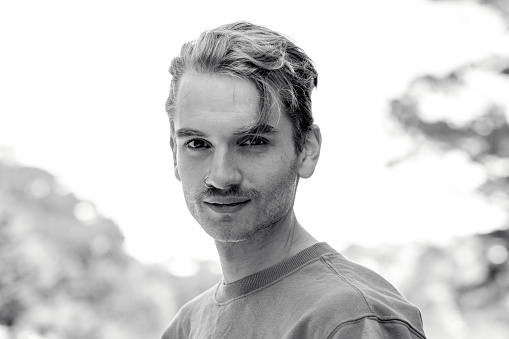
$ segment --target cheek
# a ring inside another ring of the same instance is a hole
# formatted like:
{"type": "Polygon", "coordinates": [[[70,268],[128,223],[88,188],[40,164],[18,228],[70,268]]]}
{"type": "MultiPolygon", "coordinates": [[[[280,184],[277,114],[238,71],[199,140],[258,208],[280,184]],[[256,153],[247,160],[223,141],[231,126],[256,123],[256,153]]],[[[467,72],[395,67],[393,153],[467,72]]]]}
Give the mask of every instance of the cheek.
{"type": "Polygon", "coordinates": [[[199,181],[200,174],[200,168],[204,167],[197,164],[195,164],[187,158],[177,156],[177,168],[180,178],[181,182],[186,186],[193,186],[195,181],[199,181]]]}
{"type": "Polygon", "coordinates": [[[268,190],[276,192],[275,195],[282,193],[282,190],[286,191],[293,190],[296,183],[297,177],[297,170],[296,161],[291,161],[287,158],[282,157],[278,160],[280,161],[275,163],[271,166],[264,167],[263,171],[263,175],[259,176],[263,179],[263,184],[268,190]],[[274,166],[276,164],[279,166],[274,166]]]}

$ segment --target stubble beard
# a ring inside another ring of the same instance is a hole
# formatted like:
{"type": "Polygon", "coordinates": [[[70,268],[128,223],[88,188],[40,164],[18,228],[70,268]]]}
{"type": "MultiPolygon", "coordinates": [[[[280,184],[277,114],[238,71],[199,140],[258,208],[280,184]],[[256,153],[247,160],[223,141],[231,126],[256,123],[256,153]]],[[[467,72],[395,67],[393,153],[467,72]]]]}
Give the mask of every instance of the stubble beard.
{"type": "Polygon", "coordinates": [[[296,163],[293,163],[283,180],[276,180],[275,184],[270,196],[265,196],[255,189],[245,189],[237,187],[232,190],[220,191],[216,189],[209,189],[205,188],[197,192],[192,190],[193,189],[184,185],[184,195],[187,206],[191,214],[204,230],[208,234],[217,242],[226,243],[238,243],[247,241],[252,239],[259,235],[271,233],[276,225],[292,211],[298,180],[298,176],[296,168],[296,163]],[[209,220],[203,204],[204,197],[210,196],[215,194],[224,195],[228,194],[249,197],[251,200],[250,204],[257,206],[264,206],[261,210],[256,209],[257,215],[251,215],[248,220],[230,221],[226,216],[224,221],[217,221],[209,220]],[[283,192],[284,196],[278,195],[277,192],[283,192]]]}

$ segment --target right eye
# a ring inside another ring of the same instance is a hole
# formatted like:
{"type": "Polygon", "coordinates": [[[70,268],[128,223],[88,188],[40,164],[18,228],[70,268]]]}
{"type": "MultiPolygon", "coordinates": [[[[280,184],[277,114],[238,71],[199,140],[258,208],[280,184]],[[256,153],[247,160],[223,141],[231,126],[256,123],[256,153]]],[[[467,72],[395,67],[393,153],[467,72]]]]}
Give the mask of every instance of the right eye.
{"type": "Polygon", "coordinates": [[[210,144],[204,140],[200,139],[195,139],[191,140],[186,143],[185,142],[185,147],[191,149],[196,149],[209,148],[210,146],[210,144]]]}

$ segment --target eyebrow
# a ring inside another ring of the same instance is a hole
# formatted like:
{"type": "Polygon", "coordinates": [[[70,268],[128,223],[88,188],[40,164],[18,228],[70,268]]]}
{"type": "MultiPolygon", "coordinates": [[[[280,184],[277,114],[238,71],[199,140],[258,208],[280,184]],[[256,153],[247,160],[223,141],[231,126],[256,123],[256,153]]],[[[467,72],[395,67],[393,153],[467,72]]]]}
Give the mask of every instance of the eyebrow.
{"type": "Polygon", "coordinates": [[[276,127],[266,124],[259,124],[261,125],[250,126],[244,129],[241,129],[233,133],[237,136],[242,135],[252,135],[269,134],[273,134],[279,132],[279,131],[276,127]]]}
{"type": "MultiPolygon", "coordinates": [[[[243,129],[238,130],[232,134],[238,136],[249,135],[272,134],[279,132],[279,131],[276,127],[266,124],[262,124],[260,125],[250,126],[243,129]]],[[[198,130],[190,128],[181,128],[176,131],[176,138],[195,137],[206,137],[206,134],[198,130]]]]}
{"type": "Polygon", "coordinates": [[[205,137],[205,134],[197,130],[189,128],[182,128],[176,131],[176,137],[178,138],[189,137],[193,137],[197,136],[201,137],[205,137]]]}

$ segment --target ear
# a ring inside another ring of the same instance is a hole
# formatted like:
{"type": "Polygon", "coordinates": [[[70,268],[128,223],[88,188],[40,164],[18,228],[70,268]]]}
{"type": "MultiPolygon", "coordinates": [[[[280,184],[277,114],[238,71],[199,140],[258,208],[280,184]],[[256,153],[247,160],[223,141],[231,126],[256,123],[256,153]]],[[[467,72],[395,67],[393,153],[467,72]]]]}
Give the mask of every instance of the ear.
{"type": "Polygon", "coordinates": [[[172,138],[170,141],[170,144],[172,152],[173,158],[174,170],[174,174],[177,180],[181,181],[181,179],[178,171],[177,160],[177,152],[175,144],[173,137],[172,138]]]}
{"type": "Polygon", "coordinates": [[[298,172],[300,177],[304,179],[309,178],[313,174],[319,158],[321,146],[321,141],[322,141],[320,129],[317,125],[313,124],[311,128],[311,131],[307,134],[305,143],[302,151],[299,157],[299,165],[298,172]]]}

